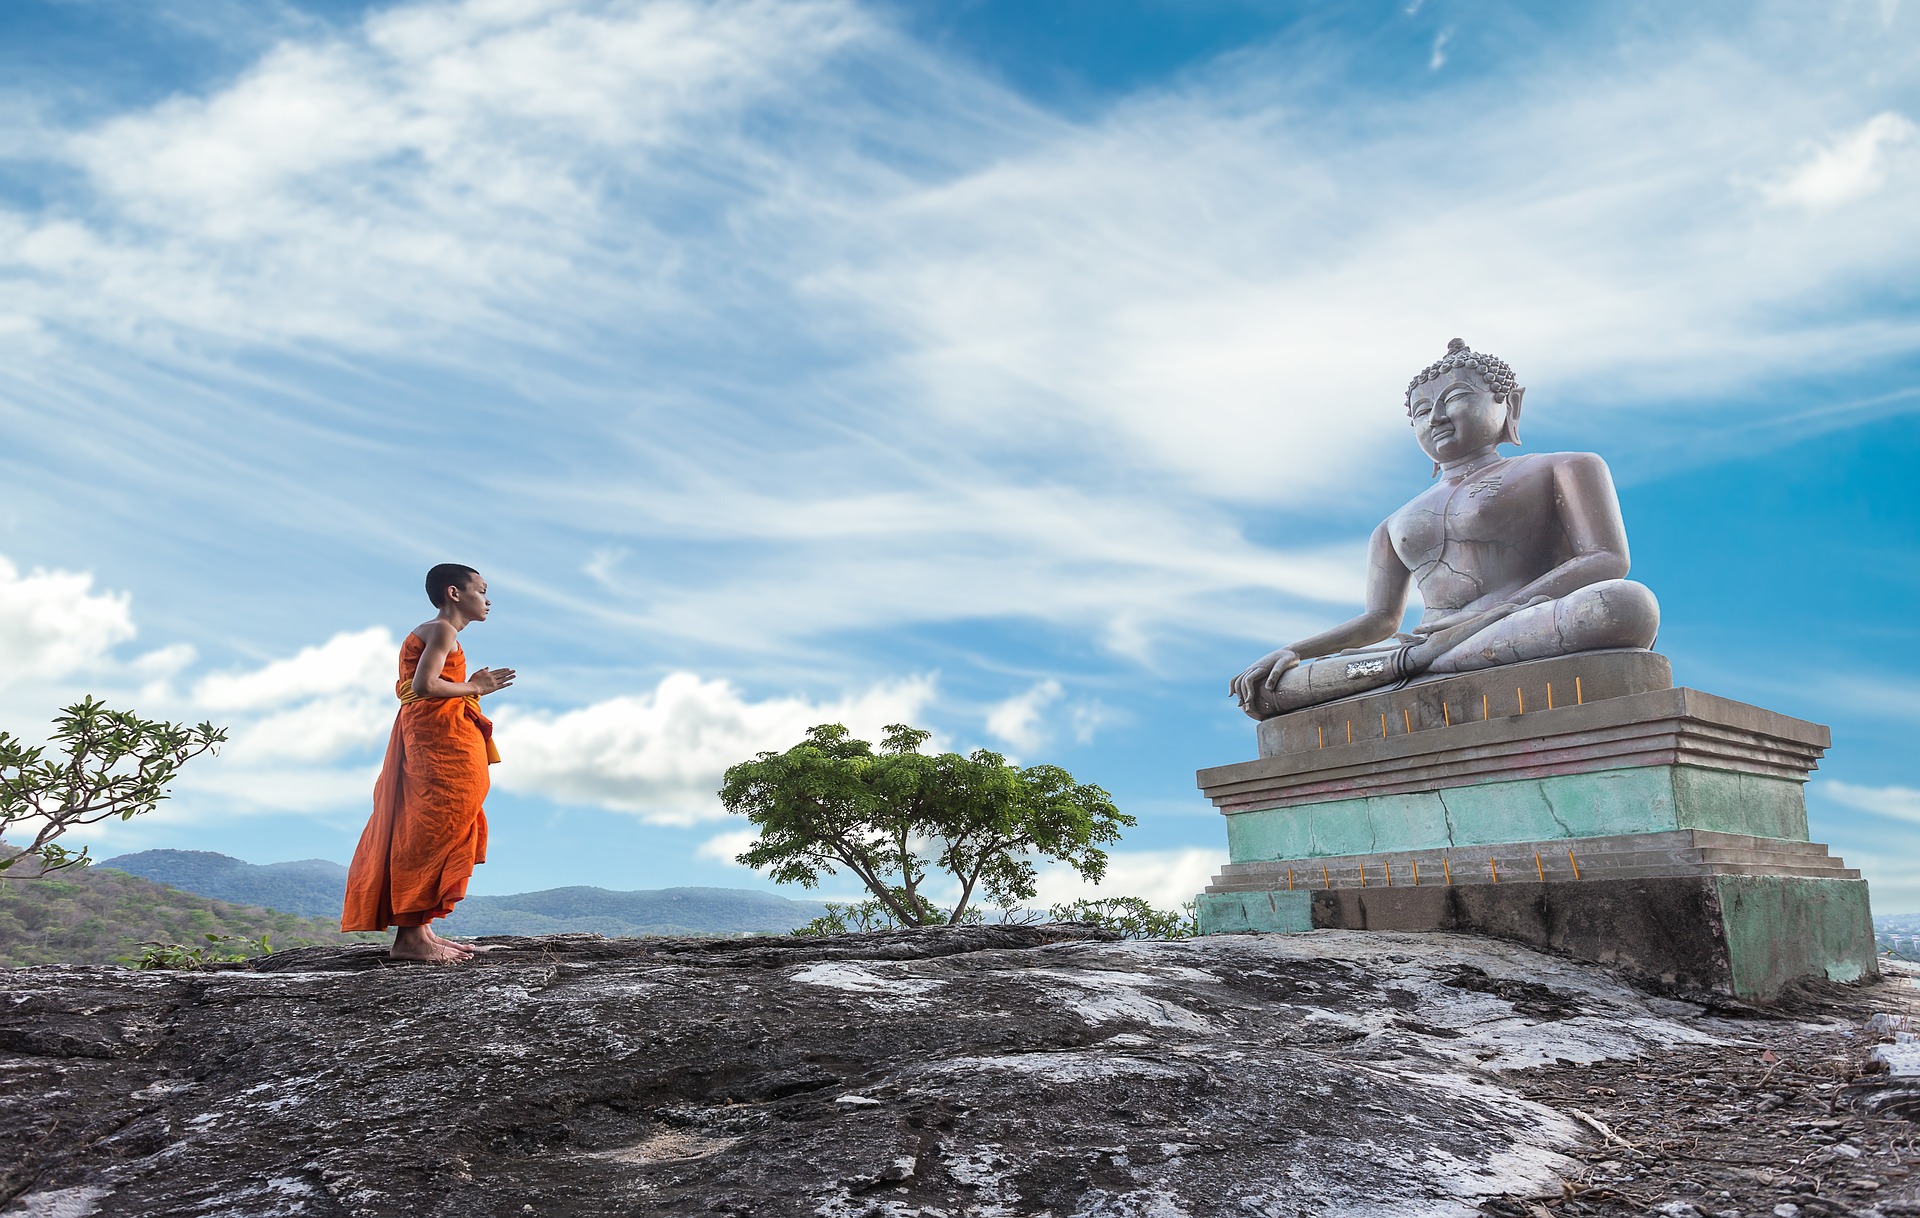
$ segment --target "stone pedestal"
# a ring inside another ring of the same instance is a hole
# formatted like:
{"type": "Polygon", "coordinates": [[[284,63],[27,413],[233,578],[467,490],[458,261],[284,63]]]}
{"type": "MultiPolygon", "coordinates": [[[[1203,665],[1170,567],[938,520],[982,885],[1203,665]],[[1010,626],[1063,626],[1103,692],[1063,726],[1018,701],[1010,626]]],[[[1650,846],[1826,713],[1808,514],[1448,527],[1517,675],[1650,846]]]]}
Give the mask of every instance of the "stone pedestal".
{"type": "Polygon", "coordinates": [[[1227,817],[1230,862],[1197,901],[1202,933],[1342,928],[1480,931],[1615,965],[1680,990],[1766,1000],[1798,976],[1853,980],[1873,971],[1874,953],[1865,881],[1808,839],[1803,784],[1831,741],[1826,727],[1673,685],[1667,659],[1646,650],[1594,652],[1427,680],[1267,720],[1258,726],[1259,760],[1200,771],[1198,784],[1227,817]]]}

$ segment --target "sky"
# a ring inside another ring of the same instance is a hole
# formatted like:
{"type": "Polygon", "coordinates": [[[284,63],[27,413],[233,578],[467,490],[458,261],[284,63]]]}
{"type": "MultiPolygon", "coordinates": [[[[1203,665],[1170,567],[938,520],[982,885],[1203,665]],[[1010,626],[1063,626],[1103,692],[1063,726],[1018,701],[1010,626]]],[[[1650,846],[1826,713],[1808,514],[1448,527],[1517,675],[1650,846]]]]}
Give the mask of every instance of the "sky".
{"type": "MultiPolygon", "coordinates": [[[[351,856],[392,719],[398,640],[430,614],[420,579],[433,562],[468,562],[489,578],[495,615],[461,636],[474,664],[518,668],[520,682],[497,697],[491,855],[472,891],[769,885],[732,861],[745,831],[714,796],[725,766],[797,742],[812,723],[927,726],[940,746],[1063,765],[1135,815],[1102,891],[1176,904],[1224,861],[1224,825],[1193,787],[1195,769],[1251,758],[1254,732],[1226,688],[1248,662],[1358,610],[1366,536],[1430,477],[1405,423],[1403,386],[1456,336],[1509,362],[1527,388],[1524,451],[1598,450],[1615,472],[1639,578],[1657,593],[1677,683],[1832,725],[1835,745],[1807,788],[1814,833],[1870,879],[1877,913],[1920,911],[1920,646],[1913,486],[1920,431],[1920,8],[1894,0],[1737,4],[1257,3],[1252,0],[11,0],[0,29],[0,727],[31,739],[78,695],[232,731],[222,755],[191,762],[159,811],[87,837],[96,856],[155,848],[215,850],[256,862],[351,856]]],[[[1079,894],[1071,875],[1047,872],[1042,900],[1079,894]]]]}

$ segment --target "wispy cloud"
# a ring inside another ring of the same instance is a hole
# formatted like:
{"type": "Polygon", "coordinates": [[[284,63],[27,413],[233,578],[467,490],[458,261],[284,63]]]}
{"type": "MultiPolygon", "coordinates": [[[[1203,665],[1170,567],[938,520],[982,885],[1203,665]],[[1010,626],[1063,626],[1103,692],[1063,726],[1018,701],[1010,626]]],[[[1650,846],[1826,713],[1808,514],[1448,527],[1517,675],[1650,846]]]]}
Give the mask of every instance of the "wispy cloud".
{"type": "Polygon", "coordinates": [[[421,445],[452,445],[458,480],[517,513],[466,537],[528,556],[514,575],[575,608],[598,600],[630,563],[653,587],[625,624],[710,646],[769,645],[901,623],[1024,617],[1095,631],[1115,654],[1146,660],[1167,633],[1274,634],[1317,602],[1355,596],[1358,568],[1327,566],[1316,547],[1252,543],[1419,468],[1395,400],[1402,379],[1456,332],[1505,355],[1536,385],[1536,410],[1597,397],[1586,379],[1604,367],[1614,400],[1733,393],[1790,368],[1878,359],[1916,344],[1912,323],[1820,304],[1899,273],[1920,226],[1892,188],[1857,194],[1846,224],[1783,213],[1779,182],[1892,180],[1899,112],[1852,118],[1860,66],[1898,52],[1839,22],[1808,34],[1824,51],[1778,59],[1757,16],[1744,56],[1686,39],[1595,54],[1574,74],[1550,54],[1504,71],[1500,87],[1366,95],[1331,73],[1342,49],[1302,37],[1079,121],[1062,118],[935,54],[852,2],[418,3],[379,10],[358,25],[288,36],[230,83],[77,129],[41,126],[24,155],[71,171],[58,207],[0,212],[11,339],[0,339],[0,401],[52,398],[141,444],[102,454],[127,486],[190,474],[214,506],[246,497],[267,523],[384,540],[395,523],[461,536],[402,495],[421,445]],[[478,360],[488,376],[450,408],[437,384],[478,360]],[[725,540],[724,562],[685,550],[698,536],[725,540]],[[293,476],[292,451],[330,473],[318,481],[293,476]],[[874,544],[865,584],[846,545],[874,544]],[[468,461],[495,444],[512,463],[468,461]]]}
{"type": "Polygon", "coordinates": [[[1848,807],[1883,817],[1920,824],[1920,789],[1897,786],[1878,787],[1858,785],[1839,781],[1828,780],[1820,783],[1817,789],[1826,796],[1848,807]]]}
{"type": "MultiPolygon", "coordinates": [[[[0,519],[11,553],[112,572],[115,587],[179,589],[123,685],[230,715],[258,773],[344,773],[377,757],[390,639],[417,602],[400,598],[428,562],[484,562],[510,610],[488,639],[530,675],[503,786],[698,819],[727,748],[784,747],[780,732],[846,707],[934,709],[906,675],[978,645],[977,634],[1058,652],[996,669],[1120,691],[1185,646],[1299,637],[1357,599],[1361,538],[1425,473],[1400,411],[1400,388],[1453,334],[1500,353],[1568,440],[1609,449],[1645,410],[1695,452],[1735,406],[1741,426],[1842,427],[1831,385],[1920,351],[1920,321],[1887,304],[1918,272],[1912,23],[1838,11],[1717,17],[1712,38],[1662,5],[1503,57],[1476,30],[1474,62],[1382,78],[1360,38],[1300,30],[1104,104],[1056,113],[852,0],[426,0],[329,24],[280,9],[240,69],[101,116],[106,102],[70,111],[0,95],[0,156],[34,186],[0,200],[0,519]],[[711,726],[677,762],[673,715],[711,726]]],[[[0,570],[0,651],[71,675],[126,641],[129,611],[78,578],[0,570]]],[[[1109,710],[1063,697],[1050,709],[1088,740],[1109,710]]]]}
{"type": "Polygon", "coordinates": [[[1039,747],[1047,737],[1042,725],[1042,717],[1047,708],[1061,697],[1063,690],[1058,680],[1048,679],[1036,683],[1028,689],[992,707],[986,716],[986,728],[993,735],[1018,749],[1029,750],[1039,747]]]}
{"type": "Polygon", "coordinates": [[[1865,196],[1885,188],[1895,160],[1916,137],[1916,125],[1902,114],[1890,111],[1876,115],[1855,131],[1823,147],[1781,180],[1763,189],[1767,197],[1775,202],[1822,210],[1865,196]]]}

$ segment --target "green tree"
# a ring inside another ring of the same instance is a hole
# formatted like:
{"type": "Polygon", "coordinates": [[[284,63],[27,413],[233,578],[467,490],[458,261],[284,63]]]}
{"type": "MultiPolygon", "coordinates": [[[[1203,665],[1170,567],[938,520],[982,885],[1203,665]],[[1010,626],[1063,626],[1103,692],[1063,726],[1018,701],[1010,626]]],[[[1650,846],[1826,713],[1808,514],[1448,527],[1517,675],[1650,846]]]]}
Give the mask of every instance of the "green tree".
{"type": "Polygon", "coordinates": [[[74,853],[55,840],[73,828],[94,824],[116,816],[124,821],[154,809],[179,768],[195,756],[216,750],[227,739],[226,732],[207,723],[189,727],[114,710],[88,696],[56,716],[51,741],[65,752],[64,759],[47,759],[47,746],[30,746],[0,730],[0,838],[16,825],[31,827],[34,837],[21,851],[0,859],[0,873],[28,858],[36,863],[35,875],[87,863],[87,848],[74,853]]]}
{"type": "Polygon", "coordinates": [[[719,795],[729,811],[747,816],[760,837],[737,861],[767,871],[773,880],[815,887],[821,877],[845,869],[860,881],[892,920],[907,926],[964,922],[977,895],[1007,907],[1036,895],[1036,860],[1063,862],[1096,883],[1106,873],[1105,846],[1135,819],[1118,811],[1103,788],[1077,782],[1062,768],[1045,765],[1018,768],[990,750],[932,755],[919,751],[931,733],[900,724],[890,725],[877,750],[836,723],[812,727],[803,742],[781,753],[766,752],[728,769],[719,795]],[[959,899],[951,911],[941,910],[924,894],[928,878],[944,872],[959,886],[959,899]]]}

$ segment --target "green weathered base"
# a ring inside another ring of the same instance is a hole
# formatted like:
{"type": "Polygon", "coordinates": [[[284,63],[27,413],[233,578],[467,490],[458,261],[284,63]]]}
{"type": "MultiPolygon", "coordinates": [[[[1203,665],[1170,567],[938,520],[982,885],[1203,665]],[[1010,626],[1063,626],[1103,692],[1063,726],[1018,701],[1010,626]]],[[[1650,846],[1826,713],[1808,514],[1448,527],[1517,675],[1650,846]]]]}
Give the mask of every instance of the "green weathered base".
{"type": "Polygon", "coordinates": [[[1304,890],[1288,891],[1215,894],[1203,893],[1196,898],[1196,918],[1200,934],[1247,932],[1278,933],[1304,932],[1314,929],[1312,914],[1312,894],[1304,890]]]}
{"type": "Polygon", "coordinates": [[[1796,978],[1811,977],[1850,982],[1874,973],[1875,948],[1864,880],[1762,876],[1710,875],[1560,882],[1202,894],[1196,904],[1201,933],[1327,929],[1442,931],[1490,934],[1615,967],[1683,994],[1729,994],[1752,1001],[1767,1002],[1796,978]]]}
{"type": "Polygon", "coordinates": [[[1796,781],[1683,765],[1654,765],[1476,784],[1415,793],[1352,798],[1227,814],[1229,855],[1232,863],[1302,859],[1694,829],[1806,841],[1808,836],[1803,785],[1796,781]]]}
{"type": "Polygon", "coordinates": [[[1831,981],[1850,982],[1874,974],[1877,955],[1866,881],[1786,877],[1722,876],[1714,877],[1730,963],[1733,992],[1743,997],[1769,998],[1797,977],[1823,975],[1831,981]]]}

